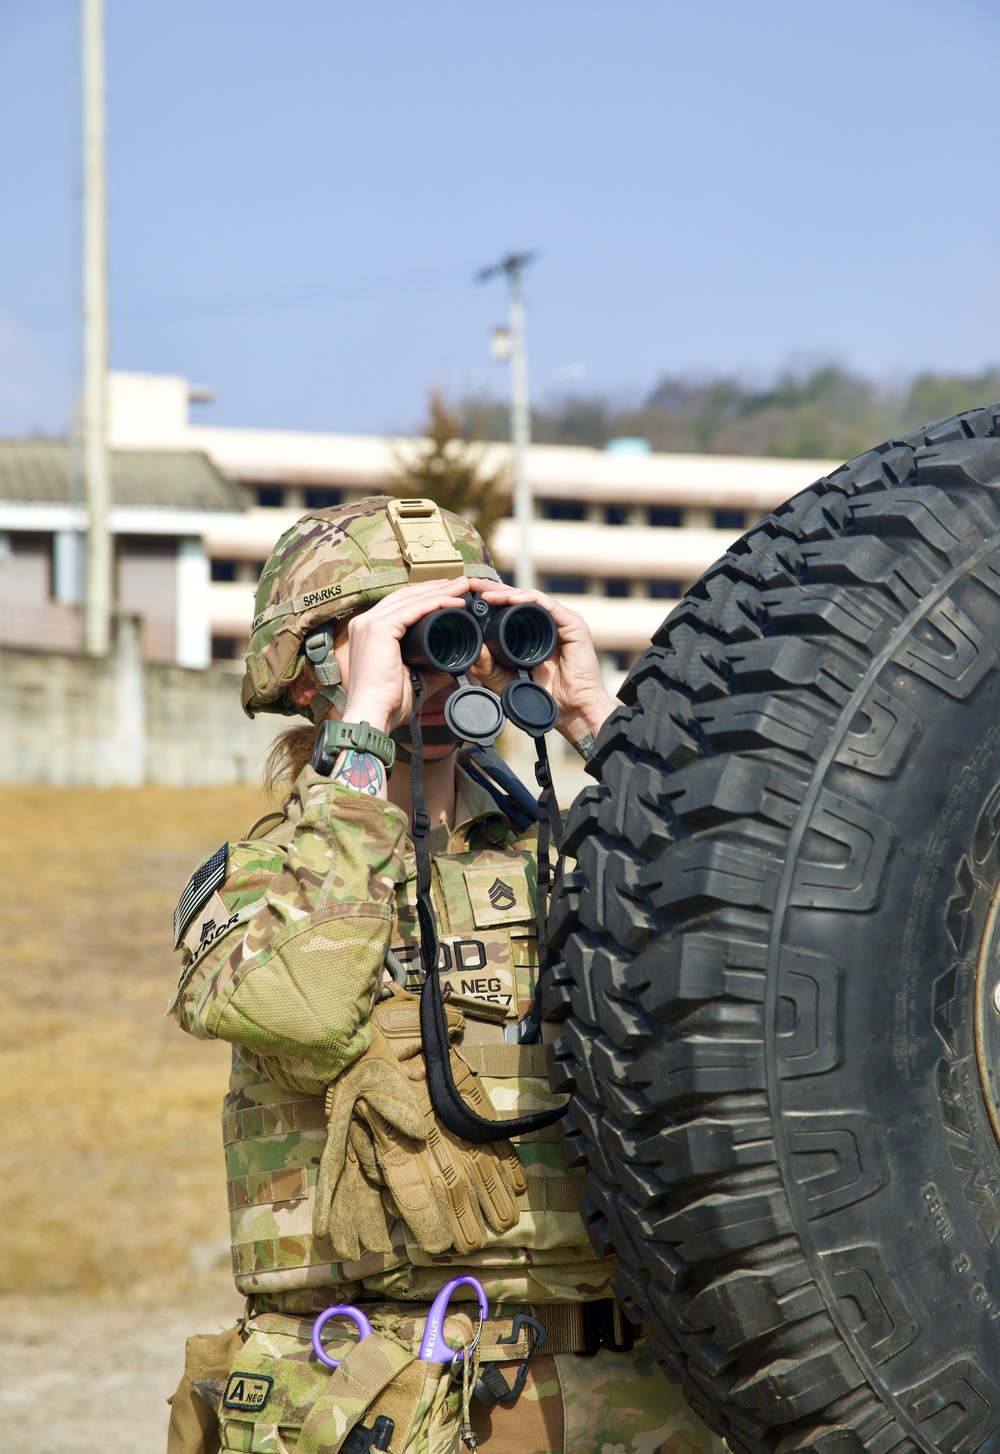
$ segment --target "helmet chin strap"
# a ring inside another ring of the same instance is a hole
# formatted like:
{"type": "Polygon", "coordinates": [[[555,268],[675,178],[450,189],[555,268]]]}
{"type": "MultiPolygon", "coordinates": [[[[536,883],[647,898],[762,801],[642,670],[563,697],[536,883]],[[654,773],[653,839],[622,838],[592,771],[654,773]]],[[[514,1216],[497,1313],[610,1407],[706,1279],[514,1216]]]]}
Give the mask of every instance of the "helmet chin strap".
{"type": "Polygon", "coordinates": [[[331,707],[343,714],[347,701],[347,695],[342,685],[342,678],[334,647],[334,632],[331,623],[325,623],[309,633],[304,640],[305,655],[312,665],[320,688],[309,703],[309,711],[313,722],[317,725],[326,718],[331,707]]]}
{"type": "Polygon", "coordinates": [[[317,725],[327,718],[331,706],[343,716],[347,701],[347,694],[343,687],[339,684],[331,684],[325,690],[323,684],[309,704],[309,708],[313,723],[317,725]]]}
{"type": "MultiPolygon", "coordinates": [[[[422,728],[421,733],[423,746],[441,746],[448,745],[458,748],[458,739],[446,723],[422,728]]],[[[404,723],[389,734],[396,745],[396,761],[408,766],[413,760],[412,739],[408,722],[404,723]]]]}

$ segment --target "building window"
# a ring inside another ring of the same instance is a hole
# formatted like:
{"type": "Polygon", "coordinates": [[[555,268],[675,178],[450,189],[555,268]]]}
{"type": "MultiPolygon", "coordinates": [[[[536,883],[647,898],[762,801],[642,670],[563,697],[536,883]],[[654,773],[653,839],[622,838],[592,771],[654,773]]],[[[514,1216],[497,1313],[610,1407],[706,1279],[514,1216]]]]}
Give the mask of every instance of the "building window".
{"type": "Polygon", "coordinates": [[[677,580],[650,580],[649,585],[649,596],[654,599],[680,599],[684,593],[683,584],[677,580]]]}
{"type": "Polygon", "coordinates": [[[617,651],[610,654],[613,664],[613,670],[621,672],[628,672],[633,664],[633,655],[624,651],[617,651]]]}
{"type": "Polygon", "coordinates": [[[219,582],[234,582],[237,578],[237,562],[233,560],[212,558],[210,565],[211,580],[219,582]]]}
{"type": "Polygon", "coordinates": [[[623,578],[606,578],[604,582],[605,594],[610,597],[627,597],[630,593],[631,582],[623,578]]]}
{"type": "Polygon", "coordinates": [[[227,661],[237,659],[240,654],[240,644],[237,639],[229,636],[220,636],[212,635],[211,640],[211,655],[213,661],[227,661]]]}
{"type": "Polygon", "coordinates": [[[586,510],[584,504],[575,501],[559,500],[542,500],[541,505],[542,518],[550,520],[567,521],[582,521],[586,519],[586,510]]]}
{"type": "Polygon", "coordinates": [[[310,510],[331,508],[337,506],[341,503],[342,493],[339,489],[323,486],[307,487],[304,492],[305,507],[310,510]]]}
{"type": "Polygon", "coordinates": [[[587,578],[583,576],[571,575],[554,574],[543,577],[542,589],[549,594],[587,594],[588,588],[587,578]]]}
{"type": "Polygon", "coordinates": [[[680,507],[664,506],[654,506],[649,509],[649,525],[657,527],[680,528],[682,524],[682,513],[680,507]]]}
{"type": "Polygon", "coordinates": [[[714,512],[714,525],[716,529],[737,532],[742,532],[746,527],[746,512],[730,509],[719,509],[714,512]]]}
{"type": "Polygon", "coordinates": [[[273,484],[261,484],[256,487],[256,496],[258,505],[267,508],[281,508],[284,503],[284,490],[281,485],[273,484]]]}
{"type": "Polygon", "coordinates": [[[605,519],[607,524],[613,526],[620,526],[634,524],[629,505],[610,505],[605,508],[605,519]]]}

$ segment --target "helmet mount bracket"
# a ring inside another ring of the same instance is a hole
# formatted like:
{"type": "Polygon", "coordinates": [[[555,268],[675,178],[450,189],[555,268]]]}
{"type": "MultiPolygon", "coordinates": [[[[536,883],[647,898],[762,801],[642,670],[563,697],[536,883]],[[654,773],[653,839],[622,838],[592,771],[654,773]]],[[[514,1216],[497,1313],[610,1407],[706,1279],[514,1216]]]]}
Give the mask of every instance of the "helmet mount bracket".
{"type": "Polygon", "coordinates": [[[400,549],[401,554],[409,569],[409,584],[416,584],[431,580],[456,578],[465,575],[465,560],[455,547],[453,538],[437,504],[428,499],[395,499],[388,504],[386,512],[400,549]]]}

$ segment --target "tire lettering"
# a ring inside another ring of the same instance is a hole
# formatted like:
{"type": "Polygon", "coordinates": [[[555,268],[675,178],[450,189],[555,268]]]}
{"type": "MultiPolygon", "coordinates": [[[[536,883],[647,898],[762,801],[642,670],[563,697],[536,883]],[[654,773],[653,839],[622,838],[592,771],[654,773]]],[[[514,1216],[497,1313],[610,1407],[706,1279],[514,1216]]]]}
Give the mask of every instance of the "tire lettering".
{"type": "Polygon", "coordinates": [[[943,1122],[949,1130],[967,1140],[971,1137],[973,1128],[967,1101],[966,1088],[968,1077],[968,1061],[951,1064],[945,1059],[938,1061],[936,1081],[943,1122]]]}
{"type": "Polygon", "coordinates": [[[954,1237],[954,1227],[944,1207],[935,1183],[930,1182],[921,1188],[921,1193],[924,1199],[928,1214],[942,1242],[946,1243],[954,1237]]]}
{"type": "Polygon", "coordinates": [[[987,799],[979,816],[973,839],[973,858],[977,867],[982,867],[996,850],[997,841],[1000,836],[1000,786],[997,786],[987,799]]]}
{"type": "Polygon", "coordinates": [[[956,998],[957,965],[953,965],[934,980],[932,1000],[932,1022],[937,1033],[947,1049],[953,1056],[956,1052],[956,1029],[961,1024],[962,1016],[961,1004],[956,998]]]}
{"type": "Polygon", "coordinates": [[[953,1163],[958,1170],[970,1173],[963,1186],[965,1197],[973,1207],[980,1209],[978,1219],[980,1228],[987,1242],[992,1245],[1000,1231],[1000,1203],[994,1190],[990,1185],[978,1159],[970,1148],[962,1145],[952,1144],[950,1148],[953,1163]]]}
{"type": "Polygon", "coordinates": [[[967,857],[963,856],[956,874],[956,882],[957,892],[948,900],[945,921],[956,952],[961,955],[972,921],[970,913],[976,893],[976,881],[967,857]]]}

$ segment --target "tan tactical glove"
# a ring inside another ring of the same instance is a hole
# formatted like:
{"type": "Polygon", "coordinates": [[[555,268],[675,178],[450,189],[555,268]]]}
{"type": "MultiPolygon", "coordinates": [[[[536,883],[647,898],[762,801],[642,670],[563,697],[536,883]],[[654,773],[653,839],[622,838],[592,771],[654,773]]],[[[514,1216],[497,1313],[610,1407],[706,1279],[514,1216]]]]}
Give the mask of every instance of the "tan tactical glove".
{"type": "Polygon", "coordinates": [[[373,1023],[370,1048],[329,1086],[326,1099],[327,1137],[320,1163],[313,1215],[313,1232],[318,1237],[329,1236],[339,1257],[356,1262],[362,1249],[380,1252],[391,1251],[388,1220],[380,1192],[382,1181],[364,1116],[377,1114],[416,1149],[425,1138],[425,1120],[414,1102],[412,1090],[383,1036],[373,1023]]]}
{"type": "MultiPolygon", "coordinates": [[[[515,1197],[527,1188],[522,1168],[510,1141],[502,1140],[481,1146],[461,1140],[439,1124],[431,1107],[419,1030],[419,1000],[396,988],[391,997],[376,1006],[372,1015],[372,1044],[366,1055],[333,1083],[328,1094],[330,1132],[321,1164],[314,1225],[318,1235],[328,1232],[340,1256],[353,1256],[359,1243],[373,1251],[390,1250],[386,1221],[377,1227],[371,1195],[376,1178],[385,1189],[381,1205],[404,1220],[421,1248],[431,1254],[476,1251],[485,1244],[488,1229],[503,1231],[515,1226],[519,1213],[515,1197]]],[[[473,1071],[453,1053],[452,1068],[457,1086],[471,1108],[489,1119],[497,1116],[473,1071]]],[[[459,1036],[465,1017],[446,1006],[450,1039],[459,1036]]]]}

